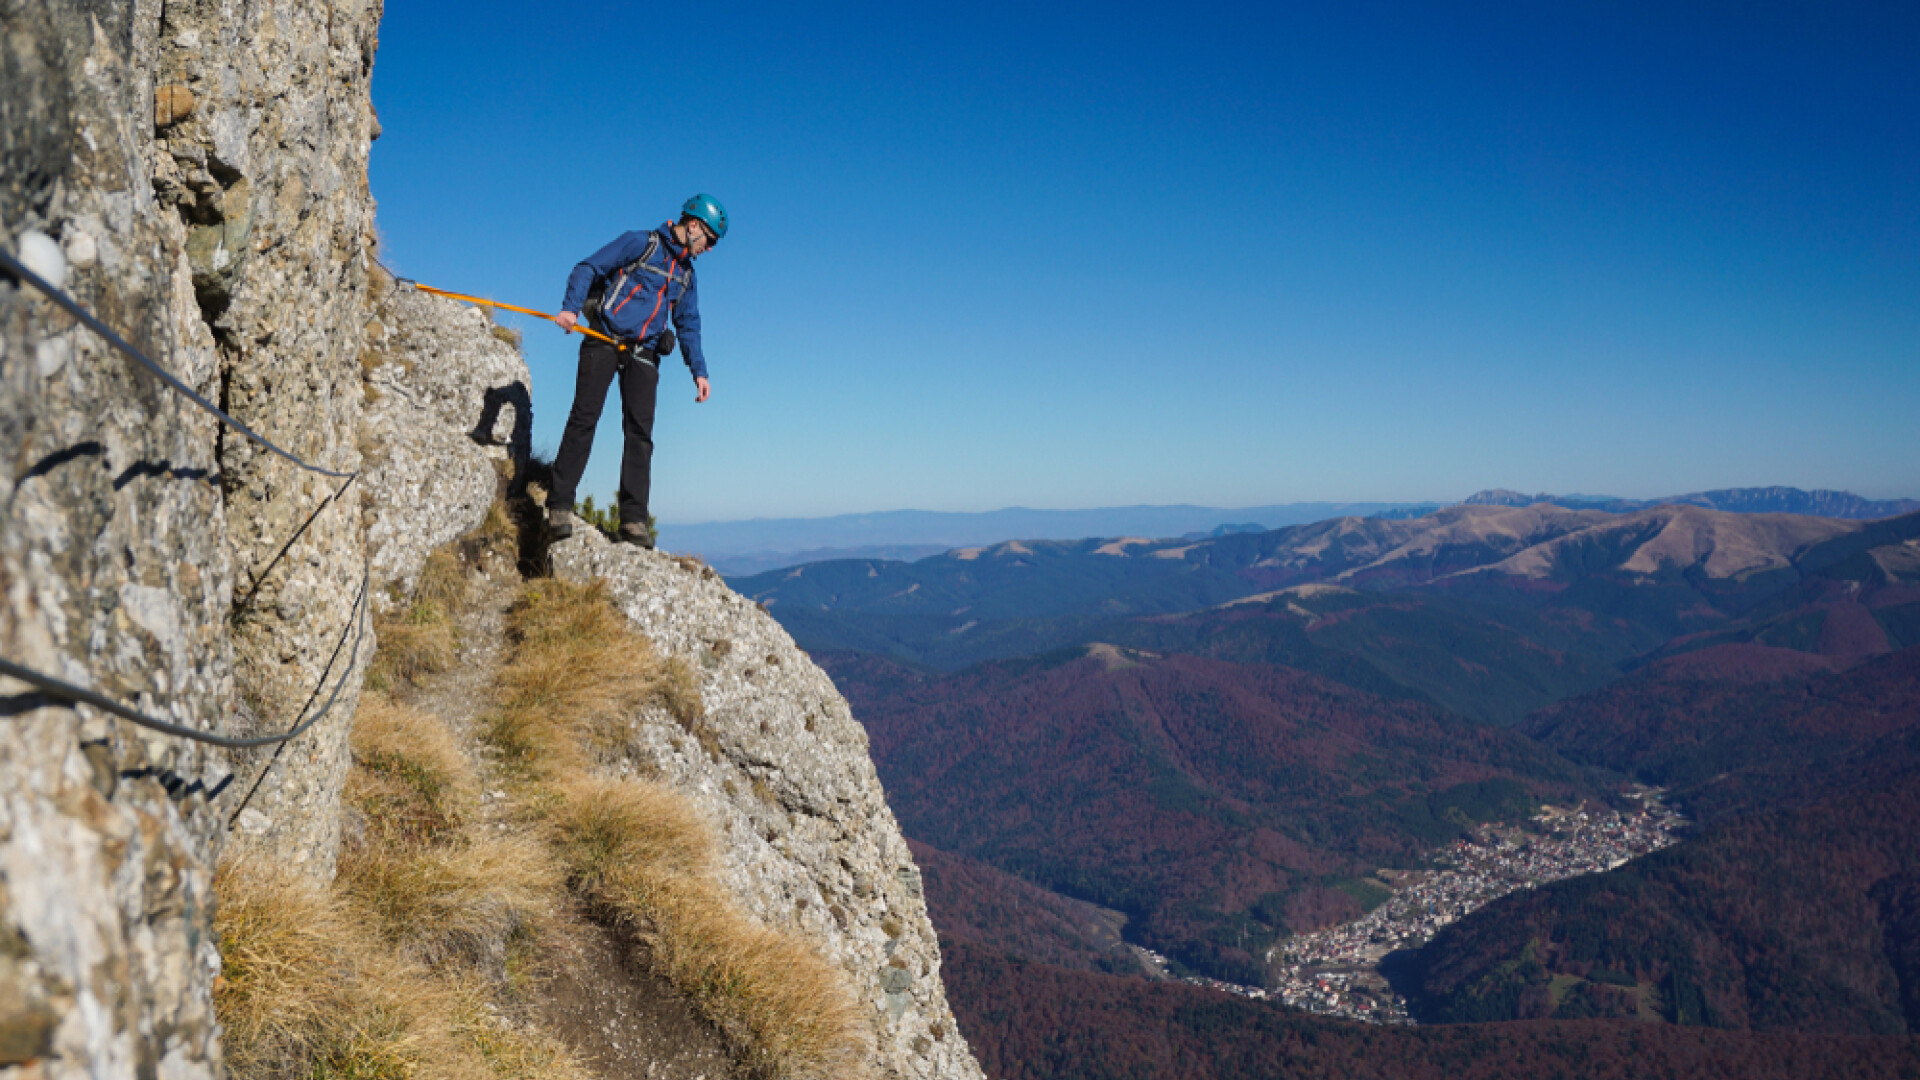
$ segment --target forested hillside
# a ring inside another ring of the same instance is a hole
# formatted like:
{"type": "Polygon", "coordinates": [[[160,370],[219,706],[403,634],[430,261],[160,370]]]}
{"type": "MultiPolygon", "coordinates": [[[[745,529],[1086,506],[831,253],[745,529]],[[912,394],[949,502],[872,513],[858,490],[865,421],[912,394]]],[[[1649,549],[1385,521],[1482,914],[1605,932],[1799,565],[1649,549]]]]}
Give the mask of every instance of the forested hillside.
{"type": "Polygon", "coordinates": [[[1920,605],[1920,515],[1863,523],[1670,507],[1619,515],[1535,506],[1463,508],[1409,521],[1342,521],[1201,540],[1004,544],[910,564],[835,564],[760,583],[772,611],[812,649],[855,706],[906,832],[925,846],[930,912],[955,947],[947,970],[984,1057],[1005,1075],[1257,1075],[1320,1068],[1393,1076],[1644,1075],[1642,1065],[1693,1075],[1900,1075],[1920,998],[1920,648],[1910,647],[1920,605]],[[1478,820],[1523,823],[1540,803],[1606,805],[1629,781],[1662,786],[1696,825],[1681,844],[1603,872],[1516,890],[1381,963],[1427,1031],[1355,1029],[1191,986],[1156,984],[1126,942],[1165,952],[1174,972],[1277,985],[1267,949],[1288,935],[1354,919],[1478,820]]]}
{"type": "Polygon", "coordinates": [[[1418,1019],[1440,1022],[1657,1014],[1676,1024],[1758,1030],[1894,1035],[1920,1029],[1920,1013],[1912,1008],[1915,970],[1910,943],[1920,937],[1911,887],[1920,864],[1920,772],[1914,746],[1900,746],[1907,758],[1898,775],[1807,805],[1738,815],[1678,847],[1643,858],[1614,873],[1573,879],[1500,902],[1444,930],[1421,954],[1407,987],[1418,1019]]]}
{"type": "Polygon", "coordinates": [[[1912,942],[1920,938],[1912,889],[1920,859],[1920,655],[1915,647],[1847,672],[1755,678],[1751,671],[1660,670],[1556,707],[1529,722],[1528,728],[1574,756],[1677,787],[1675,797],[1704,823],[1697,838],[1608,874],[1562,882],[1495,905],[1444,930],[1404,972],[1417,1017],[1434,1022],[1657,1013],[1675,1023],[1766,1030],[1896,1033],[1920,1029],[1912,942]]]}
{"type": "Polygon", "coordinates": [[[1430,705],[1379,697],[1295,669],[1096,648],[980,666],[954,676],[918,677],[870,658],[846,666],[822,656],[869,729],[874,757],[905,829],[918,840],[993,865],[1052,890],[1125,912],[1138,939],[1193,967],[1244,982],[1260,981],[1259,952],[1279,934],[1311,929],[1360,914],[1352,883],[1383,865],[1409,865],[1474,822],[1522,813],[1537,799],[1565,803],[1604,794],[1552,753],[1511,732],[1458,719],[1430,705]]]}
{"type": "Polygon", "coordinates": [[[962,941],[943,940],[947,979],[957,1015],[988,1076],[1000,1080],[1266,1080],[1277,1077],[1416,1080],[1630,1080],[1907,1080],[1920,1074],[1920,1038],[1779,1033],[1751,1034],[1630,1022],[1566,1021],[1412,1028],[1380,1027],[1321,1019],[1269,1004],[1179,984],[1155,983],[1041,965],[962,941]]]}

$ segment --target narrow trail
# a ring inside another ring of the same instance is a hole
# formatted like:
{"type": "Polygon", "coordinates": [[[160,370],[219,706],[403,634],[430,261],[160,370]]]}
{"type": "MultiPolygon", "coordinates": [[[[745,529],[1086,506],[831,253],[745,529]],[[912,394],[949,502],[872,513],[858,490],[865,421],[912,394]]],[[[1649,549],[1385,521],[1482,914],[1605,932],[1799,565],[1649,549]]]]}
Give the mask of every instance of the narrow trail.
{"type": "MultiPolygon", "coordinates": [[[[718,1034],[698,1016],[684,996],[649,970],[646,957],[592,918],[583,906],[562,914],[555,932],[542,939],[546,954],[536,963],[538,985],[529,995],[532,1017],[568,1044],[603,1080],[724,1080],[736,1075],[718,1034]]],[[[482,790],[481,829],[532,833],[538,828],[519,813],[501,779],[498,752],[480,737],[497,675],[506,658],[505,619],[522,580],[511,571],[497,575],[471,574],[471,597],[457,617],[460,644],[457,663],[446,673],[427,676],[399,695],[408,705],[436,716],[457,736],[480,777],[482,790]]]]}

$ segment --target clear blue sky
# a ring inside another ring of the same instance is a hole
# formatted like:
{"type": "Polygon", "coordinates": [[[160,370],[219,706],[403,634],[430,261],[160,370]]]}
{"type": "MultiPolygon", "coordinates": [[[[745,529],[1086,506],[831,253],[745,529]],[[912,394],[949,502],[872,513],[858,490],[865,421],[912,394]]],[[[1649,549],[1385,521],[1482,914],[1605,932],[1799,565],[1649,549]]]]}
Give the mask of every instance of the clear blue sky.
{"type": "MultiPolygon", "coordinates": [[[[656,226],[696,189],[726,202],[732,232],[698,267],[715,397],[699,407],[677,356],[663,377],[653,511],[666,522],[883,510],[1459,498],[1482,486],[1633,496],[1774,483],[1920,498],[1920,4],[1698,4],[886,5],[388,2],[373,83],[384,132],[372,155],[387,260],[420,281],[553,310],[572,264],[624,229],[656,226]]],[[[576,338],[526,323],[539,445],[555,448],[572,393],[576,338]]],[[[582,493],[615,488],[620,423],[610,402],[582,493]]]]}

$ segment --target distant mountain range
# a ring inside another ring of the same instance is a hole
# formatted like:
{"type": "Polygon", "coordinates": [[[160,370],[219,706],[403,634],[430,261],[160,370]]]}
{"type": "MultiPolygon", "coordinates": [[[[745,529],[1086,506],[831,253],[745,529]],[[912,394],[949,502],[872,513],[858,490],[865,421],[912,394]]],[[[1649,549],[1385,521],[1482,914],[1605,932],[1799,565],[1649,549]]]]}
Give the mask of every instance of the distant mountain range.
{"type": "Polygon", "coordinates": [[[1411,521],[1341,518],[1265,532],[1188,541],[1139,539],[1011,542],[956,550],[912,563],[860,560],[820,562],[734,581],[740,592],[764,603],[808,650],[876,652],[947,670],[1093,641],[1189,651],[1197,646],[1162,639],[1178,633],[1209,634],[1224,617],[1199,611],[1238,601],[1312,628],[1297,647],[1272,639],[1273,660],[1327,673],[1323,664],[1364,662],[1388,683],[1353,682],[1373,693],[1390,684],[1478,719],[1509,723],[1524,712],[1606,680],[1579,671],[1745,639],[1859,661],[1914,641],[1903,593],[1874,584],[1913,579],[1920,514],[1872,522],[1785,515],[1746,515],[1676,504],[1628,514],[1535,506],[1457,506],[1411,521]],[[1550,677],[1527,675],[1539,659],[1492,644],[1508,634],[1545,646],[1564,659],[1550,677]],[[1145,621],[1140,617],[1183,614],[1179,621],[1145,621]],[[1476,604],[1469,618],[1446,605],[1476,604]],[[1468,667],[1445,659],[1460,650],[1468,667]]]}
{"type": "Polygon", "coordinates": [[[1504,489],[1486,489],[1468,497],[1463,504],[1523,507],[1545,502],[1571,509],[1591,509],[1614,513],[1629,513],[1662,505],[1678,504],[1698,506],[1707,509],[1746,514],[1781,513],[1855,520],[1866,520],[1891,517],[1920,510],[1920,499],[1870,500],[1846,491],[1819,490],[1807,491],[1791,487],[1775,486],[1697,492],[1650,500],[1633,500],[1607,496],[1527,494],[1504,489]]]}
{"type": "Polygon", "coordinates": [[[921,864],[956,1014],[994,1076],[1167,1078],[1314,1074],[1425,1077],[1641,1076],[1663,1071],[1702,1077],[1920,1076],[1920,598],[1920,511],[1874,521],[1839,517],[1896,507],[1821,492],[1709,492],[1652,506],[1495,493],[1409,518],[1346,516],[1252,532],[1238,514],[1178,539],[1133,537],[971,544],[910,563],[870,558],[819,562],[737,580],[828,670],[868,730],[875,763],[921,864]],[[1614,870],[1514,891],[1381,965],[1422,1027],[1368,1028],[1145,977],[1131,944],[1163,953],[1170,971],[1261,983],[1280,937],[1353,917],[1479,821],[1523,822],[1536,804],[1608,803],[1627,781],[1663,786],[1695,825],[1680,844],[1614,870]],[[1820,506],[1826,516],[1780,513],[1780,505],[1820,506]]]}
{"type": "MultiPolygon", "coordinates": [[[[1238,532],[1257,532],[1344,517],[1414,520],[1445,508],[1440,503],[1304,502],[1231,509],[1185,505],[1065,510],[1005,509],[975,514],[905,510],[815,518],[767,519],[663,526],[664,542],[677,551],[700,555],[731,579],[807,563],[841,559],[883,559],[911,561],[956,548],[990,545],[1009,540],[1127,537],[1205,539],[1238,532]]],[[[1742,514],[1785,513],[1854,520],[1889,517],[1920,510],[1920,499],[1870,500],[1848,492],[1766,487],[1699,492],[1652,500],[1630,500],[1610,496],[1527,494],[1501,489],[1483,490],[1454,505],[1524,507],[1545,503],[1565,508],[1625,514],[1673,503],[1742,514]]]]}
{"type": "Polygon", "coordinates": [[[698,554],[730,577],[832,558],[912,558],[953,548],[994,543],[1015,538],[1068,538],[1127,535],[1177,537],[1192,533],[1208,534],[1222,525],[1252,525],[1267,529],[1343,516],[1370,516],[1412,504],[1374,502],[1305,502],[1233,509],[1186,505],[1117,507],[1079,510],[1037,510],[1017,507],[974,513],[903,510],[813,518],[755,519],[742,521],[663,525],[663,542],[678,552],[698,554]]]}

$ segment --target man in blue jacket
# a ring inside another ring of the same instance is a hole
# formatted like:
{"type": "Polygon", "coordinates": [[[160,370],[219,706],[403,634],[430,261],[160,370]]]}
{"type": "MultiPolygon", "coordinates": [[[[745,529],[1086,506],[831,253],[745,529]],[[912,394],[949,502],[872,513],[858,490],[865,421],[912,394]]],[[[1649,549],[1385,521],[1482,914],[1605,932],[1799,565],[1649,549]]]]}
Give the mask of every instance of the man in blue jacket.
{"type": "Polygon", "coordinates": [[[584,314],[591,327],[622,342],[619,348],[586,336],[580,348],[575,395],[553,470],[553,486],[546,503],[550,539],[562,539],[572,534],[576,488],[589,457],[594,431],[611,382],[619,376],[625,440],[619,494],[620,540],[651,549],[655,543],[648,523],[653,429],[660,358],[674,350],[673,327],[697,388],[696,402],[707,401],[711,389],[702,349],[694,262],[727,232],[727,215],[718,201],[702,193],[686,201],[679,219],[648,232],[627,232],[575,266],[569,278],[561,311],[555,321],[570,331],[584,314]]]}

